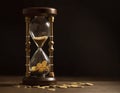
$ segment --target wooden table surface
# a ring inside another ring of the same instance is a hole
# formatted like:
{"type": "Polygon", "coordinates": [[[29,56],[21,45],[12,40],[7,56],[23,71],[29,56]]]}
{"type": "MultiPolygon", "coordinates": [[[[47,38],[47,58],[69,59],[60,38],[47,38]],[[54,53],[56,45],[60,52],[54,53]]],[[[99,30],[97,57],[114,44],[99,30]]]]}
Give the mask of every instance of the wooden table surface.
{"type": "Polygon", "coordinates": [[[58,83],[76,82],[84,82],[84,83],[88,82],[94,84],[93,86],[86,86],[83,88],[70,88],[64,89],[58,88],[57,87],[55,91],[50,91],[46,89],[32,88],[25,88],[25,87],[21,85],[22,86],[18,86],[22,79],[22,77],[20,76],[0,76],[0,93],[120,93],[120,80],[112,79],[100,79],[88,78],[72,77],[58,77],[57,80],[58,78],[58,83]]]}

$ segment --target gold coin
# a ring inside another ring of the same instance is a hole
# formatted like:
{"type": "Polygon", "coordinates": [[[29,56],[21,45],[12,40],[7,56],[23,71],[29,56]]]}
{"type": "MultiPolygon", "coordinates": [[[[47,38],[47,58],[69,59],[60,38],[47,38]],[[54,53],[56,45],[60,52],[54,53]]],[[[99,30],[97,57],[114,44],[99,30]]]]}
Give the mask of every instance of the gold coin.
{"type": "Polygon", "coordinates": [[[42,66],[42,64],[41,63],[37,63],[37,68],[43,67],[42,66]]]}
{"type": "Polygon", "coordinates": [[[39,72],[41,72],[41,74],[44,70],[44,68],[39,68],[39,72]]]}
{"type": "Polygon", "coordinates": [[[31,71],[33,71],[33,72],[37,70],[36,67],[37,66],[32,66],[31,71]]]}
{"type": "Polygon", "coordinates": [[[45,66],[47,65],[47,61],[45,59],[43,62],[42,60],[42,65],[45,66]]]}

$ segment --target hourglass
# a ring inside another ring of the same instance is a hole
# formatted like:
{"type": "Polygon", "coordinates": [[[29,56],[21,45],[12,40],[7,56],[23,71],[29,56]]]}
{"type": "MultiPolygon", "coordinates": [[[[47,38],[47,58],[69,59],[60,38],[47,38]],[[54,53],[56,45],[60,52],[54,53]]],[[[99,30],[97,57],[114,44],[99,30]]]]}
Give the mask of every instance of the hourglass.
{"type": "Polygon", "coordinates": [[[53,47],[54,43],[53,38],[53,27],[54,17],[57,13],[57,10],[53,8],[43,7],[29,7],[31,8],[27,8],[23,9],[23,14],[25,15],[26,29],[26,74],[23,80],[23,84],[28,85],[46,85],[55,84],[56,82],[55,75],[54,77],[53,64],[53,53],[54,49],[53,47]],[[31,37],[33,41],[37,47],[37,49],[31,58],[30,49],[30,40],[31,37]],[[49,58],[43,50],[42,48],[47,40],[48,38],[49,42],[48,40],[49,50],[49,58]]]}

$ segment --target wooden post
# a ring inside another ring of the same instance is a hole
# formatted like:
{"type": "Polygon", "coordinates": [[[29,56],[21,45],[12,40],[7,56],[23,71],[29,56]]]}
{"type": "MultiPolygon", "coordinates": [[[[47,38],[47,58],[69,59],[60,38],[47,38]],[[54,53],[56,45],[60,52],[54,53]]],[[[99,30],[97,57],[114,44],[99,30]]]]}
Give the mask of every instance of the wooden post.
{"type": "Polygon", "coordinates": [[[25,17],[26,27],[26,44],[25,42],[26,47],[25,52],[26,50],[26,77],[29,77],[30,75],[30,37],[29,30],[30,18],[29,17],[25,17]]]}
{"type": "Polygon", "coordinates": [[[53,27],[54,17],[52,16],[49,17],[50,26],[50,30],[49,43],[49,52],[50,66],[50,72],[49,76],[52,77],[54,77],[53,64],[53,53],[54,49],[53,44],[54,46],[53,35],[53,27]]]}

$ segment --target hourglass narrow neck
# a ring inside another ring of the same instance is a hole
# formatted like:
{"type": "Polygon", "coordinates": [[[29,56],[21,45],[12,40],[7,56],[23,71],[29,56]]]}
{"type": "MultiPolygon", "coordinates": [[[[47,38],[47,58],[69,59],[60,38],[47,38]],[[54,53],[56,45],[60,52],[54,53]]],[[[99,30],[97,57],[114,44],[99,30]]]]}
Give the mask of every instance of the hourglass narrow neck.
{"type": "Polygon", "coordinates": [[[42,47],[46,41],[48,37],[49,36],[41,36],[39,37],[34,37],[33,39],[35,43],[37,46],[37,47],[42,48],[42,47]]]}

